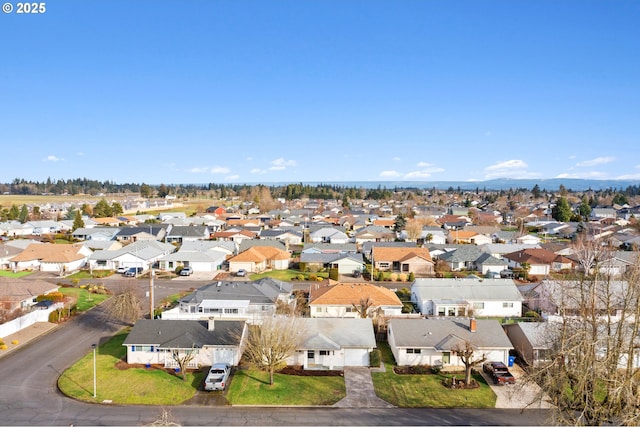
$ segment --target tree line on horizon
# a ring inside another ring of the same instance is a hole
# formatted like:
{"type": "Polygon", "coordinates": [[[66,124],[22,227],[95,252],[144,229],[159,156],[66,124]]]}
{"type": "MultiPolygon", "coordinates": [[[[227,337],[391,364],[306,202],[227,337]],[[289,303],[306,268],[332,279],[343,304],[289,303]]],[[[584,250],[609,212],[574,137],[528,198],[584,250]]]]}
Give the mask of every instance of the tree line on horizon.
{"type": "MultiPolygon", "coordinates": [[[[407,199],[416,194],[457,194],[461,196],[467,194],[485,195],[489,204],[499,197],[510,197],[517,194],[530,193],[534,199],[554,197],[558,193],[564,197],[570,194],[588,194],[592,200],[608,199],[613,196],[616,203],[625,204],[631,197],[640,196],[640,185],[630,185],[623,189],[610,188],[601,190],[574,191],[561,185],[558,190],[549,190],[541,187],[537,184],[531,189],[520,187],[499,190],[476,187],[476,190],[464,190],[459,187],[437,188],[438,187],[424,188],[395,186],[391,188],[381,185],[371,188],[331,184],[314,184],[296,183],[271,185],[259,184],[229,184],[219,183],[197,184],[167,184],[152,185],[144,183],[117,183],[113,181],[103,181],[80,178],[54,181],[49,178],[43,182],[16,178],[12,183],[0,183],[0,193],[19,195],[72,195],[137,194],[149,198],[154,197],[163,198],[169,195],[180,197],[204,197],[224,199],[231,197],[239,197],[249,200],[254,199],[266,189],[273,198],[282,198],[286,200],[305,198],[326,200],[331,199],[351,200],[356,199],[389,200],[402,193],[407,199]]],[[[598,205],[591,202],[591,207],[598,205]]]]}

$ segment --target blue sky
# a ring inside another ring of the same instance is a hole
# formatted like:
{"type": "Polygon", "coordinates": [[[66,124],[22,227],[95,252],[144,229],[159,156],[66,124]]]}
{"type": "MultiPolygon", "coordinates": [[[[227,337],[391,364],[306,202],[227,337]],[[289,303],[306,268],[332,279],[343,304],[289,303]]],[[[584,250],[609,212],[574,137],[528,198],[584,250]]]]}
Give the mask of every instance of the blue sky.
{"type": "Polygon", "coordinates": [[[85,178],[126,183],[226,183],[409,180],[413,181],[482,180],[497,178],[537,178],[640,179],[640,2],[633,0],[468,0],[322,0],[225,0],[50,0],[42,15],[0,14],[0,148],[3,158],[0,181],[85,178]]]}

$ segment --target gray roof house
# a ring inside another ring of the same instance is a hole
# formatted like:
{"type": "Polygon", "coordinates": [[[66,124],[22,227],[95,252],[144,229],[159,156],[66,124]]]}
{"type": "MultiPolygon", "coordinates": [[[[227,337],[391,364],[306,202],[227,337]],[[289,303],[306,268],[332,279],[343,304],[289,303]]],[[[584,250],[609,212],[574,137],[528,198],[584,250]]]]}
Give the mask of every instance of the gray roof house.
{"type": "Polygon", "coordinates": [[[288,365],[301,365],[304,369],[331,370],[341,370],[347,366],[361,366],[368,367],[370,363],[369,354],[376,346],[373,324],[371,319],[352,318],[299,318],[302,337],[296,353],[287,360],[288,365]]]}
{"type": "Polygon", "coordinates": [[[140,240],[116,250],[99,250],[90,255],[89,260],[90,269],[103,270],[115,270],[119,267],[139,267],[145,270],[149,269],[154,263],[164,256],[177,250],[172,244],[158,242],[153,240],[140,240]]]}
{"type": "Polygon", "coordinates": [[[457,349],[464,349],[467,342],[471,344],[474,351],[474,359],[480,359],[484,357],[488,360],[507,363],[509,351],[513,347],[509,339],[498,321],[491,319],[458,318],[454,319],[396,319],[389,319],[387,331],[388,342],[397,364],[401,366],[422,365],[439,366],[445,369],[450,368],[459,368],[464,366],[459,357],[454,354],[457,349]]]}
{"type": "Polygon", "coordinates": [[[315,267],[318,268],[324,268],[337,269],[339,274],[352,274],[354,270],[364,271],[366,266],[362,253],[328,253],[302,252],[300,255],[300,263],[304,265],[307,269],[315,267]]]}
{"type": "Polygon", "coordinates": [[[211,319],[202,321],[190,320],[174,321],[176,320],[143,319],[138,320],[122,344],[127,350],[126,361],[130,364],[159,365],[170,368],[175,368],[179,366],[171,354],[175,351],[182,356],[187,352],[197,352],[196,356],[187,366],[192,369],[197,369],[203,366],[209,366],[215,363],[228,363],[236,366],[240,360],[247,332],[246,322],[242,321],[216,320],[211,319]]]}
{"type": "Polygon", "coordinates": [[[509,324],[504,326],[505,331],[519,357],[528,365],[533,366],[541,362],[549,361],[550,353],[554,344],[554,338],[558,330],[555,324],[547,322],[517,322],[519,323],[509,324]]]}
{"type": "Polygon", "coordinates": [[[174,225],[170,230],[165,237],[165,241],[168,243],[176,242],[181,243],[185,241],[203,240],[208,239],[211,232],[207,226],[182,226],[174,225]]]}
{"type": "Polygon", "coordinates": [[[447,317],[455,317],[472,315],[483,317],[521,317],[523,296],[512,279],[483,279],[475,277],[469,277],[460,279],[432,278],[417,278],[411,286],[411,300],[423,315],[447,317]]]}
{"type": "Polygon", "coordinates": [[[162,319],[189,319],[196,320],[213,318],[220,319],[230,319],[245,320],[251,323],[260,323],[265,316],[270,316],[274,314],[278,303],[294,304],[295,300],[290,298],[293,284],[270,278],[264,278],[257,281],[218,281],[199,288],[192,293],[180,299],[178,306],[161,314],[162,319]]]}

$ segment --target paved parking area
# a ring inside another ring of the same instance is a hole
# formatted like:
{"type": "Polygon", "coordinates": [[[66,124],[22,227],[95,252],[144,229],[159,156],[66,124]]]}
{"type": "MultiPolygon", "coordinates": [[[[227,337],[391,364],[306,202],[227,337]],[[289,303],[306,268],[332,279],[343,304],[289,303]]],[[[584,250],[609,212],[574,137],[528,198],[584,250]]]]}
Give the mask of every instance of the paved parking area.
{"type": "Polygon", "coordinates": [[[480,371],[485,379],[497,396],[496,404],[495,408],[512,408],[547,409],[551,407],[546,397],[538,385],[532,382],[525,381],[523,378],[525,373],[519,365],[515,365],[508,369],[516,379],[516,384],[512,385],[499,386],[494,384],[492,380],[481,369],[480,371]]]}

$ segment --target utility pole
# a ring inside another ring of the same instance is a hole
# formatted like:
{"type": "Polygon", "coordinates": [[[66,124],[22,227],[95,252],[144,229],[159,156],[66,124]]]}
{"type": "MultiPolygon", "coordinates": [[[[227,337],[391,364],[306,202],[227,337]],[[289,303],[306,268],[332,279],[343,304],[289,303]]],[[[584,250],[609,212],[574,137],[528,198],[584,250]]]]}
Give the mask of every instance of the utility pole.
{"type": "Polygon", "coordinates": [[[150,319],[153,320],[154,318],[154,275],[153,264],[150,269],[149,291],[149,301],[150,319]]]}

